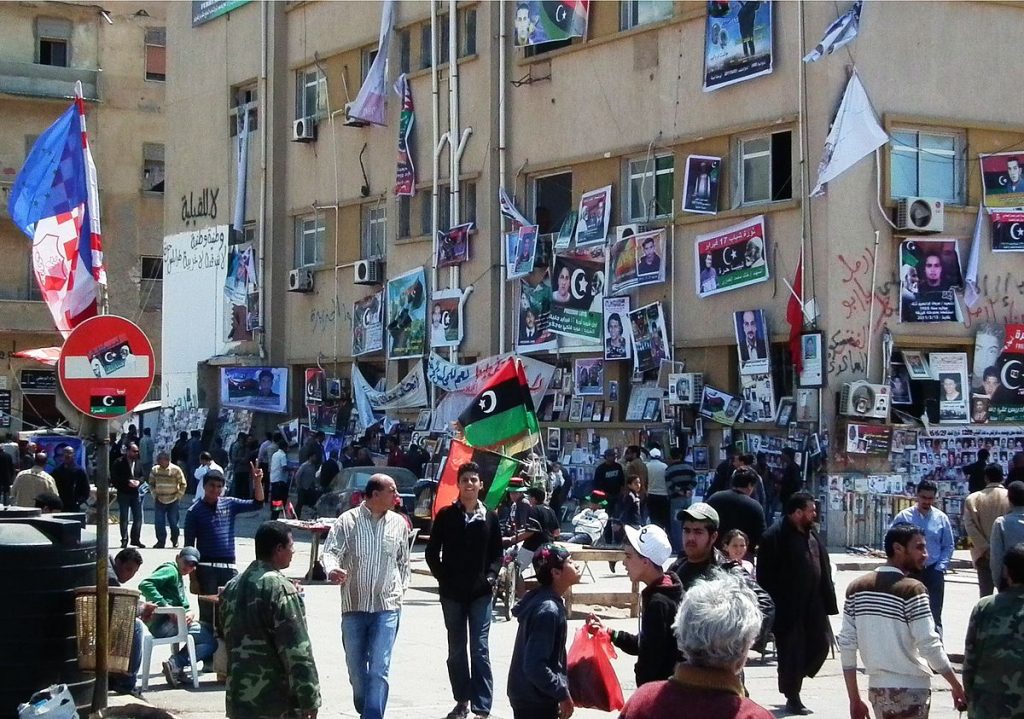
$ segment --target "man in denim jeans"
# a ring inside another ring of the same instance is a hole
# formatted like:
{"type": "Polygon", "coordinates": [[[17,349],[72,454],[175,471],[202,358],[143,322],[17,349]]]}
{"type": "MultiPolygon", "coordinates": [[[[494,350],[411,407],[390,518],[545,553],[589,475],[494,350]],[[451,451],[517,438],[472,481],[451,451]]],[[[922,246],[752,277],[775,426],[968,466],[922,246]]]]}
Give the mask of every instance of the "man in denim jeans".
{"type": "Polygon", "coordinates": [[[394,480],[386,474],[373,474],[366,484],[363,503],[339,516],[328,534],[321,557],[328,579],[341,587],[341,630],[354,706],[362,719],[383,719],[389,691],[388,676],[392,649],[398,630],[402,598],[409,582],[409,526],[404,518],[393,510],[398,495],[394,480]]]}
{"type": "Polygon", "coordinates": [[[157,463],[150,471],[149,482],[154,498],[154,526],[157,540],[154,548],[164,548],[166,544],[168,525],[170,528],[170,536],[172,547],[177,548],[179,540],[179,501],[184,497],[187,487],[186,479],[178,466],[170,463],[170,456],[168,452],[162,451],[157,454],[157,463]]]}

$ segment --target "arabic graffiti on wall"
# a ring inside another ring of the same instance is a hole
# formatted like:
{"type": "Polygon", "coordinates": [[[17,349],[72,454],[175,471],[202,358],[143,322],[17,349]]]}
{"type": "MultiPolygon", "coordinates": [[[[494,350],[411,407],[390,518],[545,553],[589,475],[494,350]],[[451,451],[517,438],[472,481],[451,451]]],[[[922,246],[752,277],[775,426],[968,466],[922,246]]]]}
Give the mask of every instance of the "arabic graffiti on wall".
{"type": "Polygon", "coordinates": [[[995,275],[984,275],[979,278],[979,302],[972,308],[967,308],[965,322],[968,328],[978,324],[990,323],[1004,325],[1024,322],[1024,282],[1015,277],[1010,271],[995,275]]]}
{"type": "Polygon", "coordinates": [[[191,191],[181,196],[181,219],[187,225],[196,225],[198,218],[207,217],[212,220],[217,218],[218,211],[217,202],[220,188],[204,188],[196,192],[191,191]]]}
{"type": "Polygon", "coordinates": [[[879,337],[886,323],[897,316],[898,302],[898,283],[894,274],[883,275],[879,273],[872,288],[874,261],[871,248],[865,247],[859,252],[849,255],[837,254],[840,281],[838,295],[840,309],[837,315],[839,327],[828,333],[828,374],[838,376],[863,375],[867,372],[869,336],[879,337]],[[873,297],[874,303],[872,327],[868,327],[873,297]]]}

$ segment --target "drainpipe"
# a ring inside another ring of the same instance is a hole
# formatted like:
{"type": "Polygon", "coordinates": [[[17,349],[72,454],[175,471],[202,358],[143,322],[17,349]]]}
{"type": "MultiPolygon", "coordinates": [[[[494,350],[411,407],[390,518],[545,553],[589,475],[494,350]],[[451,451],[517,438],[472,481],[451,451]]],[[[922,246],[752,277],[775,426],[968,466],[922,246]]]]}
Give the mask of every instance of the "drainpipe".
{"type": "MultiPolygon", "coordinates": [[[[506,65],[506,45],[507,37],[505,0],[499,0],[499,47],[498,51],[499,65],[499,106],[498,119],[499,125],[498,164],[499,186],[504,188],[506,179],[507,148],[506,65]]],[[[499,245],[500,259],[499,280],[500,284],[499,301],[499,336],[498,349],[500,354],[505,353],[506,321],[507,268],[506,245],[504,238],[504,216],[499,213],[499,245]]],[[[511,196],[515,196],[514,187],[511,196]]]]}

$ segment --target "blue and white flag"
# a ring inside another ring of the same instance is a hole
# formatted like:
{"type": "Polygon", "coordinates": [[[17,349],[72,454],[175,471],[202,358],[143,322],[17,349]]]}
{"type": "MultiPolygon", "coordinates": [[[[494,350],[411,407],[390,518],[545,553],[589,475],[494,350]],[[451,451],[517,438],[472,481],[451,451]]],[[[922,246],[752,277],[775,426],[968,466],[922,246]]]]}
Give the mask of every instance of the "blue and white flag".
{"type": "Polygon", "coordinates": [[[503,187],[499,187],[499,205],[500,213],[518,226],[527,226],[532,224],[520,212],[516,207],[514,202],[503,187]]]}
{"type": "Polygon", "coordinates": [[[814,62],[826,55],[832,54],[836,50],[851,42],[858,35],[860,17],[862,6],[862,0],[857,0],[851,9],[835,20],[827,29],[820,43],[802,59],[805,63],[814,62]]]}
{"type": "Polygon", "coordinates": [[[367,124],[386,126],[387,82],[389,46],[393,28],[394,12],[394,0],[384,0],[379,38],[378,51],[356,98],[347,108],[346,114],[350,124],[362,125],[367,124]]]}

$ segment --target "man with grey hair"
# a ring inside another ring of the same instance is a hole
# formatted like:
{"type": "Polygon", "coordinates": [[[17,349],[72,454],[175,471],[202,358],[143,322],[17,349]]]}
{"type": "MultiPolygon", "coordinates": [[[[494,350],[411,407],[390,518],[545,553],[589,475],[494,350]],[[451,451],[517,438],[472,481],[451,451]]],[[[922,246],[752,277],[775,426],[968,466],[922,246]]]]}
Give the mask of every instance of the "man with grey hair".
{"type": "Polygon", "coordinates": [[[744,719],[771,719],[772,714],[746,697],[739,675],[761,627],[762,617],[755,594],[739,578],[716,571],[712,579],[698,582],[686,593],[680,605],[673,628],[684,662],[678,664],[669,680],[649,682],[638,688],[620,713],[619,719],[665,719],[682,716],[679,707],[686,707],[685,715],[697,717],[711,716],[744,719]]]}

